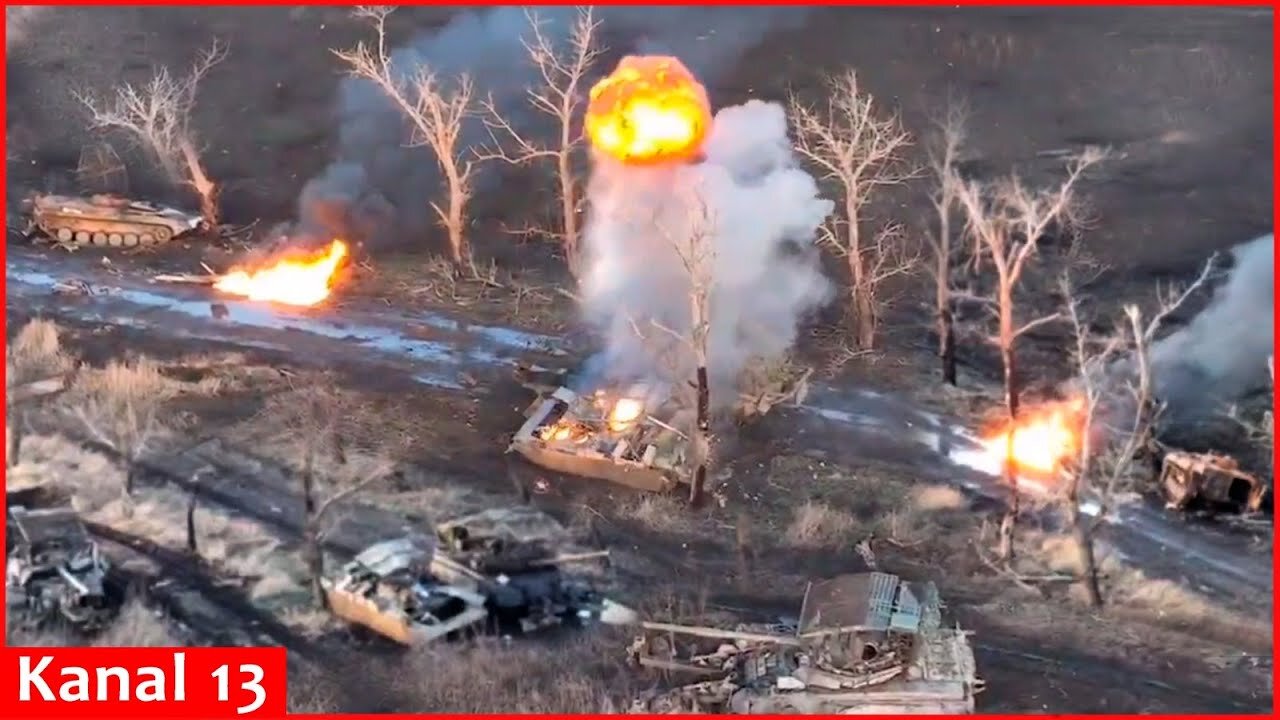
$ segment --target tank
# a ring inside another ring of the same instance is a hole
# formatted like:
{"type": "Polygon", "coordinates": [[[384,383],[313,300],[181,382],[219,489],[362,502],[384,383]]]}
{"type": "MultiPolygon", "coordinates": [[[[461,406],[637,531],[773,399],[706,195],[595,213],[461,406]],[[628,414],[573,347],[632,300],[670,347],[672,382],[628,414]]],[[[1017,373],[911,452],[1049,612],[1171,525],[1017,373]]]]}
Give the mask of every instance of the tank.
{"type": "Polygon", "coordinates": [[[121,597],[108,582],[110,566],[74,510],[67,508],[29,510],[21,505],[9,508],[9,550],[6,573],[6,599],[10,610],[17,611],[26,626],[37,627],[61,620],[83,630],[95,630],[109,622],[119,607],[121,597]]]}
{"type": "Polygon", "coordinates": [[[584,578],[567,570],[568,565],[605,556],[603,551],[570,552],[567,548],[568,534],[553,518],[530,507],[495,508],[438,524],[435,537],[415,534],[377,543],[364,550],[334,576],[321,581],[333,614],[409,647],[469,632],[496,631],[508,634],[532,632],[550,626],[587,623],[626,624],[639,620],[633,611],[604,597],[584,578]]]}
{"type": "Polygon", "coordinates": [[[1175,510],[1204,509],[1212,511],[1224,510],[1234,512],[1261,512],[1267,488],[1258,478],[1242,470],[1234,458],[1216,453],[1194,453],[1183,451],[1170,451],[1163,457],[1160,480],[1160,486],[1165,497],[1167,508],[1175,510]]]}
{"type": "Polygon", "coordinates": [[[740,626],[734,630],[642,622],[643,633],[631,647],[632,660],[638,665],[673,675],[694,676],[696,681],[653,691],[637,699],[631,710],[637,713],[825,714],[973,714],[975,697],[985,686],[977,676],[974,656],[966,631],[942,626],[940,601],[933,583],[915,586],[892,574],[874,572],[841,576],[809,585],[796,623],[782,627],[740,626]]]}
{"type": "Polygon", "coordinates": [[[63,243],[116,247],[147,246],[165,243],[188,232],[208,229],[201,217],[172,208],[113,195],[99,194],[87,198],[56,195],[37,195],[31,201],[31,223],[44,234],[63,243]]]}

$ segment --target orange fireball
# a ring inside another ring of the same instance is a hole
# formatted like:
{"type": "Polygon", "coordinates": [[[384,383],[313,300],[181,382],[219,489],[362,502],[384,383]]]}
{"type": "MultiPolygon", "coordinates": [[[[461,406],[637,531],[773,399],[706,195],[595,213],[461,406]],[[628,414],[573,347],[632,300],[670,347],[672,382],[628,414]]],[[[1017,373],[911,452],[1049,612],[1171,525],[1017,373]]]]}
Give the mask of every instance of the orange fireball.
{"type": "Polygon", "coordinates": [[[585,120],[585,131],[594,148],[627,164],[653,164],[695,158],[711,125],[711,112],[706,90],[677,58],[662,56],[627,56],[621,60],[615,71],[592,88],[585,120]]]}
{"type": "Polygon", "coordinates": [[[220,277],[213,287],[217,290],[254,300],[302,306],[315,305],[329,296],[339,267],[348,254],[348,247],[342,240],[334,240],[326,250],[306,256],[289,257],[267,266],[256,269],[235,269],[220,277]]]}
{"type": "Polygon", "coordinates": [[[1010,450],[1009,443],[1010,429],[1005,429],[984,439],[983,446],[988,454],[1011,464],[1014,469],[1047,475],[1056,471],[1063,463],[1076,455],[1080,449],[1083,403],[1081,399],[1076,399],[1026,411],[1017,423],[1010,450]]]}

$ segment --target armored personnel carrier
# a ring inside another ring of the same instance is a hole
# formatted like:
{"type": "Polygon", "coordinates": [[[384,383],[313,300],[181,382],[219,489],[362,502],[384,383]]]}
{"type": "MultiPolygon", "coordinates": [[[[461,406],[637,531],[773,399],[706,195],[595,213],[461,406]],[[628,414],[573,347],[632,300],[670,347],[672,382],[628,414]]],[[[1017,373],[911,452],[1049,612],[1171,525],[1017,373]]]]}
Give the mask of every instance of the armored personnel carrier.
{"type": "Polygon", "coordinates": [[[105,625],[119,608],[122,597],[109,583],[110,565],[90,536],[77,514],[69,508],[29,510],[20,505],[9,508],[6,598],[10,609],[19,611],[27,625],[37,627],[60,619],[80,629],[90,631],[105,625]]]}
{"type": "Polygon", "coordinates": [[[566,552],[567,533],[554,519],[532,508],[495,508],[439,524],[435,536],[412,535],[378,543],[361,552],[334,577],[321,580],[331,608],[336,615],[405,645],[417,645],[469,631],[530,632],[549,626],[596,621],[614,625],[637,622],[636,613],[602,596],[586,579],[568,571],[564,566],[604,556],[605,551],[566,552]]]}
{"type": "Polygon", "coordinates": [[[31,201],[31,224],[42,233],[63,243],[114,247],[163,244],[187,232],[207,229],[201,217],[172,208],[112,195],[100,194],[85,198],[57,195],[37,195],[31,201]]]}
{"type": "Polygon", "coordinates": [[[973,714],[974,696],[985,687],[976,674],[974,657],[966,632],[941,625],[941,605],[932,582],[918,588],[891,574],[874,572],[835,577],[808,586],[797,623],[785,628],[744,626],[734,630],[642,622],[643,633],[631,647],[632,659],[641,666],[699,678],[692,683],[659,690],[637,699],[632,711],[641,713],[822,714],[973,714]]]}

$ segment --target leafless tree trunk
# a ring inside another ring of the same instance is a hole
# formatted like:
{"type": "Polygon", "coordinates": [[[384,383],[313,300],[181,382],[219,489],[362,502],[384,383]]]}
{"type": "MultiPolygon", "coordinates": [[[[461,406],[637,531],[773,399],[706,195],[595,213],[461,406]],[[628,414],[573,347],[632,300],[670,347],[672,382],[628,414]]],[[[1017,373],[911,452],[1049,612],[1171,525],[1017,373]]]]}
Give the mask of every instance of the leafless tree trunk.
{"type": "Polygon", "coordinates": [[[968,107],[956,102],[948,104],[945,115],[935,123],[938,129],[938,137],[929,149],[929,156],[936,183],[932,199],[937,219],[937,229],[927,235],[934,256],[931,271],[935,286],[936,331],[943,381],[953,386],[957,385],[957,367],[953,301],[951,295],[955,257],[951,222],[954,209],[957,203],[957,193],[962,182],[956,166],[965,137],[968,107]]]}
{"type": "Polygon", "coordinates": [[[118,129],[126,132],[147,149],[171,181],[189,186],[200,198],[202,218],[210,228],[216,227],[219,219],[217,203],[218,186],[209,178],[197,149],[196,134],[191,124],[199,84],[211,69],[226,58],[226,47],[215,40],[211,47],[202,53],[186,77],[175,78],[164,68],[160,68],[145,87],[140,88],[127,84],[117,88],[113,103],[109,105],[102,104],[85,94],[77,93],[77,99],[89,110],[91,127],[98,129],[118,129]]]}
{"type": "Polygon", "coordinates": [[[133,496],[139,472],[138,461],[150,445],[168,431],[160,415],[164,404],[177,392],[153,361],[139,359],[128,363],[112,362],[100,371],[81,373],[71,390],[73,411],[91,437],[115,451],[126,465],[123,491],[126,496],[133,496]]]}
{"type": "Polygon", "coordinates": [[[826,226],[823,239],[845,259],[849,267],[855,339],[861,349],[872,349],[876,339],[877,283],[889,276],[871,269],[886,266],[878,254],[887,248],[882,244],[866,245],[860,233],[863,211],[876,187],[901,184],[915,173],[903,168],[900,155],[911,141],[896,114],[880,120],[872,96],[861,89],[856,73],[851,70],[830,81],[831,93],[825,113],[816,111],[793,97],[790,102],[791,121],[796,133],[795,150],[822,173],[823,177],[837,186],[842,196],[842,213],[826,226]]]}
{"type": "Polygon", "coordinates": [[[430,203],[448,237],[451,259],[457,272],[468,270],[473,278],[479,276],[466,236],[467,208],[473,192],[472,177],[478,157],[460,142],[464,123],[473,115],[474,86],[469,75],[460,75],[451,89],[443,88],[436,74],[426,65],[403,69],[393,67],[386,43],[386,19],[394,9],[389,7],[359,7],[354,14],[370,21],[377,35],[372,47],[363,41],[350,51],[334,51],[335,55],[347,64],[352,75],[371,81],[391,100],[413,127],[412,145],[429,147],[434,155],[445,180],[447,202],[443,207],[434,201],[430,203]]]}
{"type": "Polygon", "coordinates": [[[1020,510],[1018,471],[1012,453],[1019,415],[1020,380],[1016,356],[1016,339],[1037,327],[1060,320],[1062,313],[1054,313],[1019,324],[1016,317],[1015,290],[1046,231],[1055,223],[1064,224],[1076,218],[1075,187],[1085,171],[1103,159],[1104,152],[1090,148],[1070,162],[1066,179],[1056,188],[1038,191],[1027,188],[1017,176],[986,186],[975,181],[961,183],[956,197],[965,214],[968,232],[984,258],[989,260],[996,273],[995,298],[967,298],[982,301],[995,311],[998,327],[996,340],[1002,360],[1004,397],[1009,428],[1007,439],[1009,451],[1004,462],[1004,476],[1010,487],[1009,509],[1001,523],[1000,554],[1006,562],[1012,557],[1013,535],[1020,510]]]}
{"type": "Polygon", "coordinates": [[[534,12],[526,12],[532,34],[523,43],[531,63],[538,69],[541,80],[538,86],[527,90],[528,103],[537,111],[553,119],[559,131],[554,144],[541,144],[528,139],[501,116],[492,98],[485,102],[486,122],[496,148],[480,156],[485,159],[500,159],[512,164],[524,164],[540,160],[554,160],[560,197],[561,228],[558,233],[542,231],[559,238],[571,273],[576,277],[580,270],[580,231],[578,215],[582,193],[574,161],[584,138],[577,125],[584,96],[582,82],[603,50],[595,40],[600,22],[594,19],[591,7],[580,8],[565,47],[561,48],[544,32],[543,22],[534,12]]]}

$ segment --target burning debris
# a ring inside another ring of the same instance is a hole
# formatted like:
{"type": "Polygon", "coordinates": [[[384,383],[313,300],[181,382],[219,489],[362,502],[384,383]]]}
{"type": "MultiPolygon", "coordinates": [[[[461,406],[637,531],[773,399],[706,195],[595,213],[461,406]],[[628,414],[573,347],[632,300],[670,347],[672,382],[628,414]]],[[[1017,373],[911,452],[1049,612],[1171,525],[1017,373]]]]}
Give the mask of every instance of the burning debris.
{"type": "Polygon", "coordinates": [[[216,290],[230,294],[242,296],[254,301],[276,302],[289,305],[310,306],[317,304],[329,296],[341,264],[347,259],[349,251],[347,244],[341,240],[333,240],[323,251],[304,254],[300,252],[288,255],[269,264],[253,269],[236,268],[220,276],[213,285],[216,290]]]}
{"type": "Polygon", "coordinates": [[[974,696],[983,689],[966,632],[941,626],[941,603],[932,582],[916,587],[891,574],[876,572],[842,576],[809,585],[796,627],[785,629],[744,627],[736,630],[642,622],[643,633],[630,648],[633,660],[642,667],[697,676],[701,680],[638,699],[632,711],[641,713],[824,714],[971,714],[974,710],[974,696]]]}
{"type": "Polygon", "coordinates": [[[109,564],[75,512],[69,508],[29,510],[22,506],[9,507],[9,549],[6,572],[6,598],[9,608],[23,611],[25,624],[37,627],[60,620],[86,632],[99,629],[112,619],[119,608],[122,597],[113,591],[108,582],[109,564]]]}
{"type": "Polygon", "coordinates": [[[322,580],[331,609],[338,616],[405,645],[417,645],[467,631],[529,632],[568,622],[600,621],[609,624],[627,624],[636,621],[634,612],[601,596],[584,580],[566,571],[566,565],[607,556],[607,551],[566,552],[567,534],[551,517],[527,507],[493,509],[439,524],[435,538],[416,535],[379,543],[363,551],[335,577],[322,580]]]}

